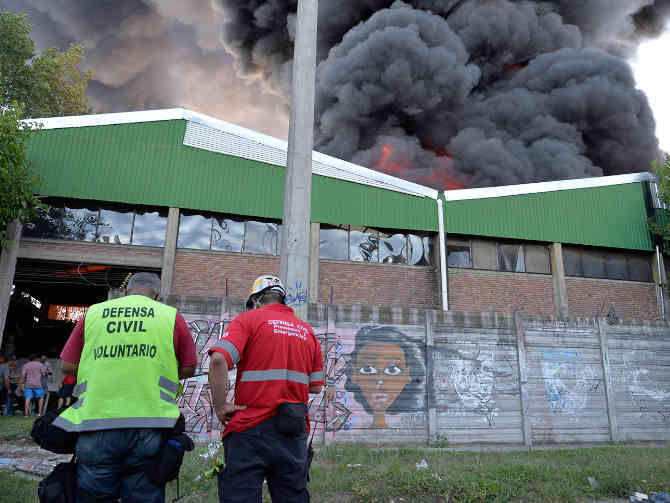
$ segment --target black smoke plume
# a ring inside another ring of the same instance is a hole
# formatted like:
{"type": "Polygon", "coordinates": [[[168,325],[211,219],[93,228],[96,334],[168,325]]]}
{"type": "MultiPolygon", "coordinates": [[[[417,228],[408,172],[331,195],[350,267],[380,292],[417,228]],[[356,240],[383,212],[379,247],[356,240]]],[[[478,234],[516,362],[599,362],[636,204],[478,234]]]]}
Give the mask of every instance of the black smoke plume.
{"type": "MultiPolygon", "coordinates": [[[[437,188],[497,185],[646,171],[659,155],[653,116],[645,95],[637,89],[628,62],[642,40],[660,35],[670,14],[670,0],[407,0],[321,0],[319,7],[317,98],[315,142],[316,150],[437,188]]],[[[89,94],[108,111],[183,106],[279,136],[285,137],[297,0],[99,0],[88,2],[69,0],[0,0],[0,9],[28,13],[39,50],[72,42],[87,45],[87,64],[95,71],[89,94]]]]}
{"type": "MultiPolygon", "coordinates": [[[[645,171],[659,155],[654,119],[645,95],[636,88],[631,68],[623,58],[631,56],[642,39],[659,35],[670,12],[669,0],[564,0],[542,1],[486,0],[348,0],[319,2],[316,148],[326,153],[438,188],[510,184],[645,171]]],[[[239,70],[261,76],[284,95],[289,83],[296,0],[220,0],[227,19],[224,29],[224,42],[237,57],[239,70]]]]}

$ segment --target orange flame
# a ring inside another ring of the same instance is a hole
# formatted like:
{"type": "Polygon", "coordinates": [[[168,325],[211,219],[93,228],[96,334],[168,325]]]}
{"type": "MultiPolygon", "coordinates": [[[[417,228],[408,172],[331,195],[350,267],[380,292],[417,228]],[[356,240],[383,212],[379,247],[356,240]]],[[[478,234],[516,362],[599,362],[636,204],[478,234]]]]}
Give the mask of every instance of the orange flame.
{"type": "Polygon", "coordinates": [[[448,190],[461,189],[467,187],[467,178],[461,175],[456,174],[452,168],[453,161],[448,152],[442,148],[438,148],[430,149],[437,157],[442,158],[439,168],[434,169],[427,174],[422,174],[418,176],[410,170],[410,166],[407,161],[393,159],[394,152],[393,146],[387,144],[382,147],[380,156],[378,161],[374,164],[373,169],[377,170],[390,175],[406,179],[441,190],[448,190]]]}
{"type": "Polygon", "coordinates": [[[397,176],[408,169],[408,166],[404,163],[397,162],[390,160],[393,154],[393,147],[390,145],[384,145],[382,148],[382,152],[379,161],[375,164],[374,169],[378,170],[390,175],[397,176]]]}

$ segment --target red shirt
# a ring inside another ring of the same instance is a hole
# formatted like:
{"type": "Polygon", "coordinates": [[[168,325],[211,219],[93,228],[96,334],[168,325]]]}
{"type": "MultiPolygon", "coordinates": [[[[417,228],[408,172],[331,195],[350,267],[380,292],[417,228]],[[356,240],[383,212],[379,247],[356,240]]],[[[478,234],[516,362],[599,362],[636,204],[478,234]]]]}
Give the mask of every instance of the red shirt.
{"type": "MultiPolygon", "coordinates": [[[[179,367],[187,367],[196,366],[197,360],[197,356],[194,342],[189,329],[184,319],[181,314],[177,311],[174,332],[174,342],[175,352],[179,367]]],[[[78,321],[63,349],[60,356],[65,361],[75,364],[79,363],[84,344],[84,329],[85,317],[78,321]]]]}
{"type": "Polygon", "coordinates": [[[76,384],[77,379],[75,376],[69,375],[66,374],[62,382],[62,384],[63,386],[72,384],[76,384]]]}
{"type": "MultiPolygon", "coordinates": [[[[275,415],[279,403],[283,401],[308,403],[309,386],[319,386],[324,384],[322,353],[320,342],[309,325],[295,317],[293,309],[281,304],[272,304],[239,315],[232,321],[217,344],[209,349],[209,354],[216,350],[225,356],[229,370],[237,364],[237,374],[235,388],[235,405],[246,405],[247,409],[234,412],[222,435],[246,430],[275,415]]],[[[309,430],[309,420],[305,427],[309,430]]]]}

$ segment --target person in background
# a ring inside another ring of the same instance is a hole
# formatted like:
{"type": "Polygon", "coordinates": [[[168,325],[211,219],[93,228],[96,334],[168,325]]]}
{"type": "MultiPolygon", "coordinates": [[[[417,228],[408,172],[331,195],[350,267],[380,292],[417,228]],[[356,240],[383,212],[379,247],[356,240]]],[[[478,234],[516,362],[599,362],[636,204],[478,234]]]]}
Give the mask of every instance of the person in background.
{"type": "Polygon", "coordinates": [[[65,374],[61,384],[59,387],[58,395],[59,397],[57,405],[59,409],[64,405],[69,406],[71,402],[74,387],[76,383],[76,377],[71,375],[65,374]]]}
{"type": "Polygon", "coordinates": [[[221,503],[261,501],[263,480],[266,479],[273,502],[289,503],[308,502],[307,478],[309,467],[307,441],[309,422],[307,407],[309,393],[320,393],[324,380],[321,345],[311,326],[296,317],[292,308],[285,305],[286,291],[279,278],[269,275],[262,275],[253,283],[247,303],[248,311],[237,316],[226,329],[218,343],[210,348],[209,380],[215,413],[224,426],[223,439],[225,454],[225,469],[218,473],[219,499],[221,503]],[[227,401],[228,373],[237,364],[234,404],[227,401]]]}
{"type": "Polygon", "coordinates": [[[2,415],[6,415],[6,408],[7,400],[9,397],[10,388],[9,375],[9,369],[3,354],[0,358],[1,359],[0,366],[0,384],[1,388],[0,395],[0,405],[2,408],[2,415]]]}
{"type": "Polygon", "coordinates": [[[76,405],[66,408],[52,423],[69,432],[79,432],[75,453],[77,457],[76,477],[78,501],[122,501],[126,503],[165,503],[165,485],[155,485],[150,482],[144,467],[153,460],[163,444],[167,432],[174,427],[180,414],[176,401],[180,380],[194,376],[197,357],[194,341],[184,319],[175,308],[158,302],[160,291],[160,279],[155,273],[139,272],[129,279],[125,296],[90,306],[85,316],[78,322],[61,353],[63,373],[78,377],[74,393],[78,398],[76,405]]]}
{"type": "Polygon", "coordinates": [[[3,415],[10,416],[14,416],[14,401],[16,397],[16,391],[18,386],[19,378],[17,374],[17,361],[15,355],[11,355],[8,360],[7,365],[8,375],[5,381],[7,388],[7,395],[3,411],[3,415]]]}
{"type": "Polygon", "coordinates": [[[29,417],[31,410],[32,398],[38,399],[38,405],[37,412],[40,416],[44,400],[44,394],[41,383],[42,376],[46,374],[43,364],[37,360],[36,354],[31,354],[29,358],[29,362],[23,365],[21,373],[20,383],[24,385],[25,408],[24,415],[29,417]]]}
{"type": "Polygon", "coordinates": [[[45,398],[43,405],[39,413],[43,415],[48,407],[49,397],[48,380],[50,375],[53,375],[53,369],[46,355],[42,354],[40,358],[40,361],[44,367],[45,372],[41,378],[41,385],[45,398]]]}

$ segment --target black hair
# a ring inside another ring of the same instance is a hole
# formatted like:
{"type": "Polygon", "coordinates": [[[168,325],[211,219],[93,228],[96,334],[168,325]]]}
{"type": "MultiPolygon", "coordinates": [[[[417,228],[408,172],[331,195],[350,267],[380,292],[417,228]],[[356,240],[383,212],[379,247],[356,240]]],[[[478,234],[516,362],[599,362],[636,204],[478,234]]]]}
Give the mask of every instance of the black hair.
{"type": "Polygon", "coordinates": [[[247,301],[246,306],[247,310],[250,310],[254,308],[254,301],[256,301],[263,306],[268,305],[273,303],[277,303],[285,305],[285,296],[279,292],[270,288],[269,288],[250,296],[247,301]]]}
{"type": "Polygon", "coordinates": [[[423,407],[425,392],[426,371],[423,356],[425,349],[425,341],[414,341],[398,329],[392,326],[367,325],[360,328],[355,337],[355,347],[349,357],[345,372],[346,378],[345,389],[353,393],[355,398],[370,415],[374,413],[364,396],[358,384],[352,382],[357,356],[364,347],[371,344],[394,344],[404,351],[406,367],[410,370],[410,381],[389,406],[385,413],[395,414],[412,410],[423,407]]]}
{"type": "Polygon", "coordinates": [[[35,353],[31,353],[29,357],[29,361],[32,361],[38,358],[36,354],[35,353]]]}

